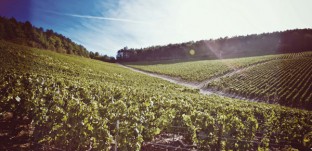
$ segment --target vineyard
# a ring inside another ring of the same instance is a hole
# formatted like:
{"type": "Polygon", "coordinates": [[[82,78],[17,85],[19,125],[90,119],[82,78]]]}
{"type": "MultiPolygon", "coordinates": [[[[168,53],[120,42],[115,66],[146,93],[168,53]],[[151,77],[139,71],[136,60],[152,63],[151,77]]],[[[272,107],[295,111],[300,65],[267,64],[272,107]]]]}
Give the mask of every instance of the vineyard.
{"type": "Polygon", "coordinates": [[[284,54],[247,58],[217,60],[195,61],[190,62],[174,63],[174,61],[158,62],[141,62],[126,65],[141,71],[162,76],[162,75],[167,76],[167,79],[172,80],[176,83],[183,83],[199,89],[205,93],[217,93],[217,94],[233,98],[246,99],[253,101],[270,103],[311,110],[311,74],[312,70],[309,64],[311,64],[312,52],[303,52],[299,53],[284,54]]]}
{"type": "Polygon", "coordinates": [[[154,73],[162,74],[174,77],[180,78],[183,80],[193,82],[200,82],[221,75],[231,72],[237,69],[259,64],[269,61],[279,59],[284,59],[296,57],[312,57],[312,52],[303,52],[301,53],[285,54],[277,55],[273,55],[254,57],[241,58],[231,59],[213,60],[191,61],[182,62],[174,61],[164,61],[142,62],[137,62],[127,63],[128,66],[138,69],[154,73]]]}
{"type": "Polygon", "coordinates": [[[229,76],[224,77],[219,80],[213,81],[207,85],[207,88],[225,92],[236,95],[251,99],[260,100],[269,103],[275,103],[287,106],[307,109],[312,111],[312,65],[312,57],[295,57],[291,59],[278,60],[272,61],[267,63],[252,67],[240,73],[229,76]]]}
{"type": "MultiPolygon", "coordinates": [[[[31,150],[109,150],[116,145],[118,150],[139,150],[143,149],[158,136],[175,132],[171,127],[177,125],[185,128],[183,141],[193,146],[198,150],[255,150],[280,149],[290,146],[302,150],[312,147],[311,138],[306,137],[312,130],[312,112],[308,111],[269,104],[250,102],[213,95],[200,95],[197,90],[187,88],[162,80],[137,73],[114,64],[106,63],[76,56],[60,54],[54,52],[21,46],[3,41],[0,41],[0,131],[0,150],[26,149],[31,150]]],[[[239,65],[254,63],[253,59],[247,59],[249,63],[242,63],[239,65]]],[[[312,80],[308,75],[307,79],[312,80]]],[[[211,72],[211,77],[215,74],[211,72]]],[[[198,76],[196,80],[202,78],[198,76]]]]}
{"type": "Polygon", "coordinates": [[[252,64],[263,62],[274,58],[274,56],[264,56],[262,57],[253,57],[237,59],[212,60],[195,61],[183,62],[174,62],[170,61],[154,62],[129,63],[126,65],[139,69],[155,73],[164,74],[170,76],[181,78],[183,80],[194,82],[200,82],[218,75],[224,74],[239,68],[248,66],[252,64]]]}

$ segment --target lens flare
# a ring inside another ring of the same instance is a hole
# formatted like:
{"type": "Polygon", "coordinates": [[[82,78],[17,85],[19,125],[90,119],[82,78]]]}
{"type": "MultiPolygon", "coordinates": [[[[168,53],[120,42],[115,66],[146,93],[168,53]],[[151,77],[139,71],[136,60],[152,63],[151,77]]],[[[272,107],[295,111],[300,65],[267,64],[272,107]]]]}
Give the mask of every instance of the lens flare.
{"type": "Polygon", "coordinates": [[[192,48],[189,52],[189,54],[193,56],[194,54],[195,56],[195,50],[193,49],[192,48]]]}

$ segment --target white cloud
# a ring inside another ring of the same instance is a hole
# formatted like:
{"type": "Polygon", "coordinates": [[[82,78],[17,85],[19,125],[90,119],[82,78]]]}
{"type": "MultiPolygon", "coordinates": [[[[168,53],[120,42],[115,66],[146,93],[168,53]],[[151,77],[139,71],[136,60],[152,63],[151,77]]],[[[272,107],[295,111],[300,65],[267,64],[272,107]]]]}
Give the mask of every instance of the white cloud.
{"type": "Polygon", "coordinates": [[[162,45],[170,43],[174,43],[205,39],[216,38],[227,36],[244,35],[254,33],[270,32],[279,30],[283,30],[297,28],[312,28],[312,21],[309,16],[312,12],[309,6],[312,6],[310,1],[290,1],[266,0],[260,1],[240,0],[232,1],[220,0],[216,1],[210,0],[195,0],[197,1],[186,0],[119,0],[117,7],[112,8],[101,15],[109,19],[119,19],[117,20],[101,22],[88,21],[85,26],[92,29],[94,33],[81,32],[81,36],[85,38],[83,44],[95,51],[99,51],[104,54],[115,55],[117,50],[127,46],[131,48],[136,48],[145,47],[153,45],[162,45]],[[121,19],[124,21],[119,21],[121,19]]]}

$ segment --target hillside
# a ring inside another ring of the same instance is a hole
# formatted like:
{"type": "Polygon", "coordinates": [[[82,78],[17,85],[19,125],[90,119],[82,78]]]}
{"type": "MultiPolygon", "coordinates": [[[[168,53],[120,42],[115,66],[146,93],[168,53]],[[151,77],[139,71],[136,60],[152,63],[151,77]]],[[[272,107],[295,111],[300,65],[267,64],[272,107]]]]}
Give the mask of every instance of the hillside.
{"type": "Polygon", "coordinates": [[[66,37],[61,34],[55,32],[51,29],[44,30],[43,28],[39,28],[34,26],[28,21],[24,22],[20,22],[13,18],[8,19],[0,16],[0,40],[3,40],[21,45],[33,47],[33,48],[46,49],[65,54],[71,54],[90,58],[107,62],[115,62],[115,58],[105,55],[99,54],[99,52],[88,51],[85,47],[74,42],[70,39],[66,37]]]}
{"type": "Polygon", "coordinates": [[[10,18],[10,19],[3,17],[0,16],[0,39],[12,42],[17,44],[34,47],[36,48],[40,48],[52,50],[60,53],[73,54],[86,57],[89,57],[89,53],[86,48],[73,42],[72,40],[62,35],[57,33],[50,29],[46,30],[42,28],[38,28],[32,25],[29,21],[23,22],[19,22],[14,18],[10,18]]]}
{"type": "Polygon", "coordinates": [[[227,37],[216,39],[194,41],[176,44],[170,44],[162,46],[152,46],[150,47],[137,49],[124,47],[125,48],[118,51],[117,56],[117,60],[120,62],[147,61],[172,60],[173,59],[181,60],[198,59],[216,59],[233,58],[266,55],[274,54],[291,53],[310,51],[312,50],[312,29],[297,29],[293,30],[290,30],[278,32],[258,34],[247,35],[245,36],[227,37]]]}
{"type": "Polygon", "coordinates": [[[311,90],[312,86],[311,75],[312,70],[310,65],[312,57],[312,51],[288,54],[272,55],[256,57],[252,57],[232,59],[212,60],[190,61],[185,62],[165,61],[143,62],[135,62],[127,63],[128,66],[134,68],[148,72],[170,77],[181,83],[187,83],[197,85],[197,88],[209,92],[222,94],[230,97],[248,99],[252,101],[271,103],[310,110],[312,109],[311,102],[312,101],[311,90]]]}
{"type": "Polygon", "coordinates": [[[208,84],[206,88],[211,89],[218,90],[227,92],[231,94],[242,96],[247,98],[262,101],[260,102],[276,103],[287,106],[307,109],[312,111],[312,65],[312,52],[309,57],[303,55],[303,56],[285,59],[276,60],[250,68],[239,73],[234,74],[229,76],[226,76],[219,80],[214,81],[208,84]]]}
{"type": "Polygon", "coordinates": [[[32,48],[1,41],[0,46],[0,60],[1,64],[0,71],[0,120],[1,124],[0,135],[1,142],[0,149],[9,150],[21,148],[36,150],[85,150],[89,149],[96,150],[108,150],[117,141],[118,150],[138,150],[146,148],[152,139],[163,134],[177,134],[185,144],[196,144],[194,147],[200,150],[218,149],[252,150],[273,148],[280,149],[288,145],[301,149],[310,145],[309,140],[303,139],[305,135],[312,131],[312,112],[262,103],[256,103],[212,95],[207,96],[199,94],[197,90],[190,89],[162,80],[137,73],[114,64],[106,63],[76,56],[60,54],[50,51],[32,48]],[[187,128],[180,131],[173,126],[179,126],[187,128]]]}
{"type": "Polygon", "coordinates": [[[274,59],[276,56],[263,56],[259,57],[254,57],[234,59],[212,60],[204,60],[196,61],[198,60],[188,61],[164,61],[142,62],[132,62],[126,63],[126,65],[139,69],[146,71],[160,74],[164,74],[170,76],[180,78],[183,80],[193,82],[201,82],[219,75],[225,74],[238,68],[246,67],[250,65],[259,63],[274,59]]]}

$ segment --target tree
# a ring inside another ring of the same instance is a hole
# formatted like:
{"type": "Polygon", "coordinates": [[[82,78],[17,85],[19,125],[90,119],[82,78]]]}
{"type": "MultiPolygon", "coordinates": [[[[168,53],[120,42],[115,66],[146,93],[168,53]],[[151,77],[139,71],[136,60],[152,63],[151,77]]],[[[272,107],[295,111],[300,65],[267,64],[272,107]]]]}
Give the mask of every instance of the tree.
{"type": "Polygon", "coordinates": [[[263,55],[283,53],[290,53],[297,52],[308,51],[312,50],[312,29],[296,29],[294,30],[289,30],[281,32],[266,33],[260,34],[254,34],[243,36],[226,37],[213,40],[203,40],[195,42],[192,41],[183,43],[175,44],[170,44],[162,46],[153,46],[145,48],[133,49],[125,47],[125,48],[119,50],[116,57],[118,61],[122,62],[131,61],[146,61],[159,60],[182,59],[213,59],[226,58],[245,57],[263,55]],[[196,52],[195,55],[189,55],[189,51],[193,49],[196,52]]]}
{"type": "Polygon", "coordinates": [[[19,22],[14,18],[6,19],[8,18],[2,17],[0,15],[0,39],[3,39],[19,44],[33,47],[49,49],[53,51],[58,51],[56,52],[78,55],[88,57],[90,55],[87,49],[81,45],[79,45],[75,43],[70,39],[62,35],[55,32],[51,29],[49,29],[45,31],[42,27],[38,28],[33,26],[29,21],[24,22],[19,22]]]}

